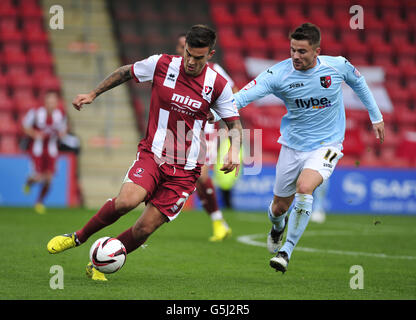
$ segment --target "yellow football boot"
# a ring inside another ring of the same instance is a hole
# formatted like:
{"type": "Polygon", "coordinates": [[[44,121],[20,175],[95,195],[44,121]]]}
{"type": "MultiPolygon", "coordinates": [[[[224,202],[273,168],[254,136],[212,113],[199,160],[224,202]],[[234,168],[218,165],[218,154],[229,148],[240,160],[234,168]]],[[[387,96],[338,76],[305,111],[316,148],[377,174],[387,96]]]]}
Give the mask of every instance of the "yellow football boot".
{"type": "Polygon", "coordinates": [[[230,236],[232,232],[231,228],[226,224],[224,220],[216,220],[214,221],[213,222],[213,236],[209,237],[209,241],[214,242],[218,242],[223,240],[230,236]]]}
{"type": "Polygon", "coordinates": [[[100,281],[107,281],[107,279],[105,276],[105,274],[99,271],[94,267],[93,266],[91,262],[90,261],[86,267],[86,275],[93,280],[100,281]]]}
{"type": "Polygon", "coordinates": [[[53,238],[49,241],[47,245],[47,249],[49,253],[54,254],[59,253],[79,245],[80,244],[77,238],[75,233],[70,233],[72,234],[65,234],[57,236],[53,238]]]}
{"type": "Polygon", "coordinates": [[[41,214],[41,215],[46,213],[46,207],[41,203],[36,203],[34,207],[35,212],[39,214],[41,214]]]}

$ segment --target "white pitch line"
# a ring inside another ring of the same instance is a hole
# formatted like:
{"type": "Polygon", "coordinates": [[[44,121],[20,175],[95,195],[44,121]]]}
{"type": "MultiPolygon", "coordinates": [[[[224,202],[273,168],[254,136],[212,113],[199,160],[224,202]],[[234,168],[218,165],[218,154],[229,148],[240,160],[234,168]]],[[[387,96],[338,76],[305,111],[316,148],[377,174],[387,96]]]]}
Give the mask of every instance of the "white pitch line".
{"type": "MultiPolygon", "coordinates": [[[[379,253],[372,253],[351,251],[347,251],[327,249],[321,249],[301,247],[295,247],[295,250],[300,251],[316,253],[324,253],[345,255],[358,256],[363,256],[379,258],[404,259],[402,260],[416,260],[416,256],[395,256],[379,253]]],[[[244,235],[237,238],[237,241],[245,244],[250,245],[262,247],[267,247],[266,243],[254,240],[255,238],[264,237],[264,234],[253,234],[251,235],[244,235]]]]}

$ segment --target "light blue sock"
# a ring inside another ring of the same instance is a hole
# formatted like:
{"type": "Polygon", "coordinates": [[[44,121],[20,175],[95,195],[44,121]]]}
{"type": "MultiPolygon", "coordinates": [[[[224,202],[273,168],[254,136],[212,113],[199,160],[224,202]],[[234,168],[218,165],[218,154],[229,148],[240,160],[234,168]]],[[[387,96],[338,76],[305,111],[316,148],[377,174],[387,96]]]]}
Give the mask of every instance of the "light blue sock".
{"type": "Polygon", "coordinates": [[[279,251],[285,251],[288,255],[290,259],[293,250],[296,245],[301,237],[309,221],[310,215],[312,211],[313,199],[312,195],[296,193],[294,206],[290,214],[288,222],[288,228],[286,240],[283,246],[279,251]]]}
{"type": "Polygon", "coordinates": [[[273,225],[273,227],[276,231],[280,231],[284,229],[285,225],[285,218],[287,214],[287,212],[279,216],[274,216],[272,212],[272,203],[274,202],[271,202],[268,209],[268,216],[273,225]]]}

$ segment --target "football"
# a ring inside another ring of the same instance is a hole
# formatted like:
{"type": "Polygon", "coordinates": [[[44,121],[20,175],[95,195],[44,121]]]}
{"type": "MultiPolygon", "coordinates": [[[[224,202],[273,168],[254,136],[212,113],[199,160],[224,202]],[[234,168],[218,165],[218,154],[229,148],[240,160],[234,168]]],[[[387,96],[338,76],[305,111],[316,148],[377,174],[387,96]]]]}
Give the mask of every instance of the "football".
{"type": "Polygon", "coordinates": [[[94,267],[101,272],[108,274],[113,273],[119,270],[125,263],[127,254],[126,250],[124,246],[118,239],[109,237],[102,237],[95,241],[90,250],[90,260],[94,267]]]}

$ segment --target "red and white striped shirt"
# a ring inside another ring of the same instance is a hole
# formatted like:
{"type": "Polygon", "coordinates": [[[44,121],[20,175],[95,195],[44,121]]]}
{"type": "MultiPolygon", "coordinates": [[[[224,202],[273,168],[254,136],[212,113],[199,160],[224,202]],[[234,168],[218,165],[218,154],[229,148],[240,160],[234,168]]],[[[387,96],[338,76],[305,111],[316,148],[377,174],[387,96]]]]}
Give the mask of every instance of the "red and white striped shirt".
{"type": "Polygon", "coordinates": [[[47,154],[52,157],[56,157],[58,154],[58,145],[59,133],[66,131],[67,126],[65,117],[63,113],[60,109],[54,109],[50,115],[44,106],[31,109],[27,112],[22,121],[23,127],[37,130],[43,132],[43,137],[34,139],[29,146],[29,150],[33,156],[38,157],[47,154]]]}
{"type": "Polygon", "coordinates": [[[239,119],[239,113],[233,101],[233,96],[231,88],[226,79],[211,68],[207,64],[198,76],[190,76],[185,73],[182,57],[164,54],[162,55],[154,55],[133,64],[132,71],[137,82],[153,81],[152,88],[148,126],[145,138],[140,142],[139,146],[151,151],[162,160],[175,166],[190,170],[200,167],[204,163],[206,146],[203,128],[204,128],[210,107],[225,121],[233,121],[239,119]]]}

